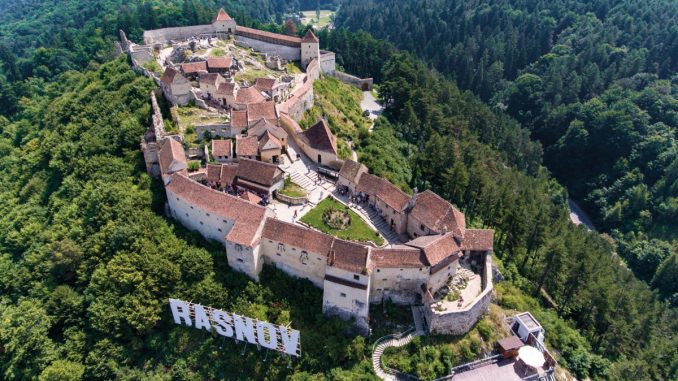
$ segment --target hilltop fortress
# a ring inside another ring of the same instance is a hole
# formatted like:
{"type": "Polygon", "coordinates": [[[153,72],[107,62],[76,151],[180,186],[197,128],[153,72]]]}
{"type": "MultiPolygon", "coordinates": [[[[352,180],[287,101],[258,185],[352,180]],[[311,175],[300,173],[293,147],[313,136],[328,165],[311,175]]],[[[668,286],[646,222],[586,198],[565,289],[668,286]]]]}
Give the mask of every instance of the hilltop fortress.
{"type": "MultiPolygon", "coordinates": [[[[338,159],[337,140],[323,119],[305,131],[297,123],[304,111],[312,107],[312,82],[323,75],[336,75],[334,53],[320,51],[318,38],[309,31],[304,38],[288,36],[241,27],[221,9],[212,24],[196,26],[145,31],[143,46],[129,42],[121,30],[122,44],[136,69],[155,79],[176,113],[185,93],[202,108],[214,111],[223,121],[190,125],[211,138],[199,137],[199,145],[191,147],[185,130],[168,134],[155,94],[151,93],[152,125],[142,138],[141,145],[149,174],[162,178],[167,198],[166,213],[184,226],[222,244],[230,267],[257,280],[264,264],[270,264],[295,277],[307,279],[323,290],[322,312],[353,320],[366,333],[369,326],[369,305],[387,300],[413,307],[415,326],[433,333],[465,334],[487,310],[492,294],[492,272],[493,230],[467,228],[464,214],[453,205],[429,190],[409,195],[385,179],[370,174],[365,166],[355,161],[338,159]],[[233,61],[195,61],[178,65],[164,65],[162,77],[144,67],[142,63],[157,60],[162,47],[193,39],[232,41],[238,46],[298,63],[306,71],[290,82],[287,93],[277,78],[256,78],[255,85],[236,80],[244,68],[233,48],[233,61]],[[329,196],[354,211],[387,239],[385,243],[349,241],[329,235],[299,222],[299,218],[329,196]],[[278,194],[286,178],[299,179],[308,194],[302,201],[278,194]],[[191,167],[190,162],[201,162],[199,168],[191,167]],[[220,96],[219,88],[231,93],[220,96]],[[273,196],[287,203],[270,201],[273,196]]],[[[349,77],[346,82],[362,86],[349,77]]]]}

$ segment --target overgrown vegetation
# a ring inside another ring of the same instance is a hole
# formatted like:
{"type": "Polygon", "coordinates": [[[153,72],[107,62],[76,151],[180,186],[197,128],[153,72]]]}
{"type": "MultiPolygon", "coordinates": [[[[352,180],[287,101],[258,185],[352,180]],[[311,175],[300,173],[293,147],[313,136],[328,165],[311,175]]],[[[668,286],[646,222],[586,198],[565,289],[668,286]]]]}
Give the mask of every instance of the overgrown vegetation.
{"type": "Polygon", "coordinates": [[[221,245],[210,243],[161,217],[164,201],[162,185],[146,176],[137,141],[150,121],[149,94],[154,82],[134,74],[122,58],[85,73],[68,72],[59,81],[36,89],[36,95],[24,101],[15,121],[0,121],[0,199],[0,347],[0,379],[13,380],[45,378],[77,380],[225,379],[233,376],[256,379],[354,378],[351,373],[367,379],[370,367],[365,339],[350,333],[350,323],[322,316],[322,291],[306,281],[295,280],[276,270],[265,268],[259,284],[229,269],[221,245]],[[300,329],[303,358],[293,361],[208,334],[174,325],[167,304],[168,297],[180,298],[300,329]]]}
{"type": "Polygon", "coordinates": [[[362,114],[360,103],[362,99],[362,92],[356,88],[331,77],[324,77],[313,83],[314,93],[314,106],[304,114],[303,118],[300,122],[300,126],[305,129],[311,126],[322,118],[326,118],[331,130],[338,138],[339,158],[346,159],[351,157],[351,151],[347,142],[356,143],[360,141],[360,137],[365,135],[370,122],[362,114]]]}
{"type": "MultiPolygon", "coordinates": [[[[667,282],[666,269],[674,269],[678,254],[678,97],[678,2],[668,0],[647,2],[595,0],[556,0],[548,2],[526,0],[459,2],[444,0],[405,0],[396,2],[381,0],[348,0],[336,14],[336,23],[341,26],[365,30],[421,57],[438,70],[452,78],[462,89],[468,89],[521,123],[532,137],[544,146],[544,163],[593,219],[597,228],[608,233],[616,240],[617,249],[636,274],[670,302],[678,307],[678,286],[667,282]],[[652,249],[657,245],[671,250],[652,249]]],[[[364,49],[365,42],[357,43],[340,32],[336,38],[333,32],[326,41],[349,54],[353,47],[371,56],[371,62],[378,63],[387,48],[364,49]]],[[[370,64],[351,62],[350,68],[374,67],[370,64]]],[[[479,134],[482,141],[495,145],[495,141],[479,134]]]]}

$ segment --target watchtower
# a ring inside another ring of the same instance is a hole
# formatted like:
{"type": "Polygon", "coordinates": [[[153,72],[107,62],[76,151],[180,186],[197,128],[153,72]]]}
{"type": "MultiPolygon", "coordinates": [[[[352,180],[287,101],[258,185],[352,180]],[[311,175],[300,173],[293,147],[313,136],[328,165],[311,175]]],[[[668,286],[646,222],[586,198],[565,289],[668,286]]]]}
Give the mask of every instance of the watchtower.
{"type": "Polygon", "coordinates": [[[304,37],[302,38],[301,43],[301,67],[306,68],[310,62],[314,59],[318,59],[320,55],[319,44],[319,39],[315,36],[311,30],[308,30],[304,37]]]}
{"type": "Polygon", "coordinates": [[[235,34],[236,30],[236,24],[235,20],[230,17],[223,8],[221,8],[212,23],[217,33],[222,33],[235,34]]]}

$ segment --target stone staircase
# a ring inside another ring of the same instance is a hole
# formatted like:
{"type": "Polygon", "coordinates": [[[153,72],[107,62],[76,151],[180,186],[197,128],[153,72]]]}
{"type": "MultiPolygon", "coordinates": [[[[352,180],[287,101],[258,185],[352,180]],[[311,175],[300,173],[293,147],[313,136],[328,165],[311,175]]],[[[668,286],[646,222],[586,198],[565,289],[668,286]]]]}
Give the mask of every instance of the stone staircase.
{"type": "Polygon", "coordinates": [[[365,204],[356,204],[352,206],[356,210],[361,214],[369,219],[369,220],[378,230],[381,235],[384,236],[385,240],[392,244],[397,243],[401,243],[401,240],[397,233],[391,230],[389,225],[384,219],[374,208],[370,207],[365,204]]]}
{"type": "Polygon", "coordinates": [[[314,181],[308,176],[313,176],[317,177],[317,173],[312,171],[309,175],[303,174],[299,172],[293,171],[295,172],[288,172],[292,181],[308,191],[315,189],[316,185],[314,181]]]}
{"type": "Polygon", "coordinates": [[[372,359],[373,368],[376,375],[381,379],[387,381],[394,381],[398,379],[396,371],[389,368],[383,369],[381,365],[381,357],[386,348],[391,347],[402,347],[410,343],[415,337],[424,335],[424,331],[420,331],[413,329],[400,334],[388,336],[378,340],[373,350],[372,359]]]}

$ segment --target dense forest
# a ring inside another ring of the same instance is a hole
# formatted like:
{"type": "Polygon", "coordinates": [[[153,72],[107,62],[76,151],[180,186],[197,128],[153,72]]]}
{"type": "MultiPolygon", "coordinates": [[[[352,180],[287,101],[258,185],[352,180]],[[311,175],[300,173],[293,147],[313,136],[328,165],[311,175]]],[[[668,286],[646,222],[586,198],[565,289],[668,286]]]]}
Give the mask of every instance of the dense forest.
{"type": "Polygon", "coordinates": [[[361,29],[418,55],[431,66],[516,120],[544,147],[544,164],[593,217],[596,227],[614,237],[617,251],[640,277],[678,306],[678,283],[666,281],[665,271],[676,268],[678,245],[678,147],[676,132],[678,122],[678,3],[670,0],[646,1],[514,0],[502,2],[483,0],[468,2],[449,0],[356,1],[348,0],[337,13],[336,24],[353,29],[361,29]]]}
{"type": "MultiPolygon", "coordinates": [[[[0,370],[4,379],[174,379],[220,379],[242,374],[259,379],[372,379],[368,340],[349,334],[346,323],[327,318],[308,305],[321,305],[321,292],[307,282],[294,281],[268,268],[259,284],[229,270],[221,249],[161,217],[164,196],[160,186],[145,175],[137,141],[149,121],[148,95],[153,83],[134,74],[123,58],[114,59],[117,30],[123,26],[139,36],[149,14],[156,15],[149,27],[190,24],[209,21],[217,4],[187,1],[128,3],[105,1],[78,4],[74,2],[0,2],[0,87],[0,155],[0,322],[0,370]],[[279,323],[291,322],[302,331],[303,359],[292,361],[169,324],[165,302],[169,294],[279,323]]],[[[669,296],[676,291],[678,272],[676,249],[655,231],[618,229],[613,239],[577,228],[567,220],[567,191],[544,170],[541,160],[551,154],[529,138],[538,130],[514,114],[490,107],[446,78],[434,73],[419,59],[367,34],[342,30],[320,32],[322,45],[337,52],[339,63],[351,73],[374,76],[380,83],[380,93],[387,107],[371,134],[360,135],[359,159],[405,188],[432,189],[464,209],[471,226],[496,228],[496,254],[502,266],[505,287],[542,299],[552,314],[548,342],[560,351],[560,362],[580,378],[658,380],[675,379],[678,371],[678,314],[620,263],[615,250],[631,264],[638,275],[669,296]]],[[[642,102],[645,82],[617,81],[598,95],[600,106],[625,110],[617,101],[659,107],[654,115],[671,115],[670,104],[642,102]]],[[[275,19],[273,1],[259,13],[234,1],[228,11],[258,26],[248,15],[267,22],[275,19]]],[[[513,79],[508,76],[492,97],[507,96],[513,79]]],[[[519,309],[525,305],[514,295],[501,302],[519,309]]],[[[659,72],[645,78],[656,84],[665,81],[659,72]]],[[[676,167],[659,162],[651,166],[657,171],[676,167]]],[[[595,108],[581,124],[596,122],[595,108]]],[[[639,152],[663,146],[660,141],[639,152]]],[[[635,175],[643,181],[647,167],[635,175]]],[[[623,182],[615,193],[628,190],[623,182]]],[[[267,25],[272,30],[282,30],[280,25],[267,25]]]]}

